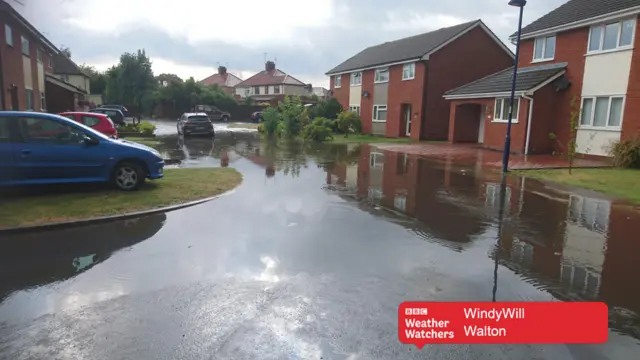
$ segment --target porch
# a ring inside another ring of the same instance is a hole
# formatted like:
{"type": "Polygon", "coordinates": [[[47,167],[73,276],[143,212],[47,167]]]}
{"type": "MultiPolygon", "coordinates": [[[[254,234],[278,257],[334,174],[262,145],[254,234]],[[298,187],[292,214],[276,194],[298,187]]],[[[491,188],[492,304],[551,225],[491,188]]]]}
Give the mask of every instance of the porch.
{"type": "Polygon", "coordinates": [[[73,111],[78,110],[79,103],[82,102],[87,94],[82,90],[62,80],[47,74],[45,77],[45,93],[47,112],[54,113],[58,113],[68,111],[73,111]]]}

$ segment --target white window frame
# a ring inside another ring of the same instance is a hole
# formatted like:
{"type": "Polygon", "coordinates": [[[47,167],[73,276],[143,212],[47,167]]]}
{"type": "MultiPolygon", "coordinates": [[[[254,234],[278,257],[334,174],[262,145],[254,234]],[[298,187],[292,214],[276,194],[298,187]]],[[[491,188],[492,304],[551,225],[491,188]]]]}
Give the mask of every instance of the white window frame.
{"type": "MultiPolygon", "coordinates": [[[[501,184],[498,183],[488,182],[485,189],[485,205],[488,207],[498,207],[500,203],[500,196],[501,184]]],[[[509,209],[509,205],[511,202],[511,187],[507,186],[505,188],[505,205],[506,203],[505,211],[509,209]]]]}
{"type": "Polygon", "coordinates": [[[594,26],[590,27],[587,45],[586,55],[599,54],[620,51],[632,49],[635,40],[636,18],[627,18],[619,21],[604,23],[594,26]],[[618,24],[617,44],[615,48],[611,49],[604,50],[604,40],[606,25],[618,24]],[[623,23],[629,21],[633,21],[633,28],[631,42],[629,45],[625,45],[621,46],[620,43],[622,32],[622,27],[623,23]],[[590,50],[590,48],[592,33],[595,28],[600,28],[601,30],[600,38],[599,42],[599,46],[597,50],[590,50]]]}
{"type": "Polygon", "coordinates": [[[388,109],[387,105],[375,105],[373,106],[372,121],[374,122],[378,122],[383,123],[387,121],[386,119],[382,120],[378,120],[378,113],[381,109],[382,110],[387,112],[387,118],[388,116],[388,109]]]}
{"type": "Polygon", "coordinates": [[[51,53],[49,53],[48,56],[48,66],[49,68],[53,68],[53,57],[51,53]]]}
{"type": "Polygon", "coordinates": [[[267,95],[269,94],[269,85],[265,85],[267,86],[264,86],[264,94],[267,95]]]}
{"type": "Polygon", "coordinates": [[[415,63],[409,63],[403,65],[402,74],[402,79],[403,81],[407,80],[411,80],[415,78],[415,63]],[[405,71],[408,71],[410,75],[405,77],[405,71]]]}
{"type": "Polygon", "coordinates": [[[43,53],[42,49],[38,48],[36,49],[37,53],[37,62],[39,63],[43,63],[43,53]]]}
{"type": "Polygon", "coordinates": [[[385,67],[381,68],[375,69],[375,72],[374,83],[385,83],[389,82],[390,73],[389,71],[389,67],[385,67]],[[386,73],[386,79],[380,79],[383,77],[380,75],[384,73],[386,73]]]}
{"type": "Polygon", "coordinates": [[[532,57],[533,57],[532,62],[532,63],[539,62],[543,62],[550,61],[554,60],[555,56],[555,53],[557,49],[557,40],[556,35],[551,35],[553,36],[548,36],[538,37],[534,39],[534,45],[532,57]],[[549,58],[545,57],[547,38],[555,38],[554,43],[555,41],[555,46],[553,56],[549,58]],[[542,57],[540,58],[536,58],[536,44],[539,39],[542,39],[542,57]]]}
{"type": "Polygon", "coordinates": [[[10,26],[7,24],[5,24],[5,40],[6,44],[12,47],[14,46],[14,42],[12,30],[11,26],[10,26]]]}
{"type": "Polygon", "coordinates": [[[384,166],[384,154],[379,152],[370,152],[370,167],[373,168],[379,168],[384,166]],[[382,158],[382,161],[377,161],[378,156],[382,158]]]}
{"type": "Polygon", "coordinates": [[[23,55],[30,56],[30,46],[29,39],[23,36],[21,36],[21,51],[23,55]],[[26,44],[26,54],[25,51],[25,42],[26,44]]]}
{"type": "Polygon", "coordinates": [[[350,78],[350,82],[351,86],[361,86],[362,82],[362,72],[355,72],[351,74],[350,78]],[[359,81],[353,81],[357,79],[359,81]]]}
{"type": "Polygon", "coordinates": [[[616,95],[594,96],[584,96],[581,101],[580,114],[578,125],[578,129],[604,130],[621,131],[622,125],[624,118],[624,112],[626,101],[626,96],[622,94],[616,95]],[[608,98],[607,113],[606,126],[595,126],[593,125],[595,118],[595,107],[597,98],[608,98]],[[621,114],[620,125],[616,126],[609,126],[611,111],[611,104],[614,98],[622,98],[622,107],[621,114]],[[592,99],[591,115],[588,124],[582,124],[583,111],[585,99],[592,99]]]}
{"type": "Polygon", "coordinates": [[[260,95],[260,86],[253,86],[253,93],[256,95],[260,95]]]}
{"type": "Polygon", "coordinates": [[[406,202],[407,198],[406,195],[402,194],[396,194],[394,198],[394,206],[395,210],[397,210],[401,212],[406,212],[406,202]]]}
{"type": "Polygon", "coordinates": [[[278,85],[274,85],[274,94],[280,94],[280,86],[278,85]]]}
{"type": "Polygon", "coordinates": [[[351,112],[356,113],[359,117],[360,115],[360,106],[358,105],[350,105],[349,108],[349,112],[351,112]]]}
{"type": "Polygon", "coordinates": [[[334,88],[341,88],[341,75],[336,75],[334,79],[334,88]]]}
{"type": "MultiPolygon", "coordinates": [[[[492,122],[504,123],[508,123],[508,113],[503,115],[503,110],[504,108],[502,102],[510,103],[510,98],[496,98],[494,102],[493,114],[492,118],[492,122]],[[496,110],[498,107],[498,102],[500,102],[500,118],[496,118],[496,110]]],[[[517,100],[518,104],[517,103],[517,108],[513,113],[512,123],[518,123],[518,116],[520,112],[521,101],[522,99],[516,96],[513,101],[517,100]]]]}

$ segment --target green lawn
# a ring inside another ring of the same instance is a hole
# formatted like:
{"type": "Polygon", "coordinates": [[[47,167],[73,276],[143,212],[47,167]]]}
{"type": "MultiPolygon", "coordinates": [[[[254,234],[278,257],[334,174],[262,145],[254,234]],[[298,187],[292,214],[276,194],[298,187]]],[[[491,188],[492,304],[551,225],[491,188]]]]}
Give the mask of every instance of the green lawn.
{"type": "Polygon", "coordinates": [[[612,168],[603,168],[599,169],[573,169],[570,175],[567,169],[535,170],[514,171],[513,173],[524,176],[555,182],[561,184],[593,190],[638,204],[640,204],[640,170],[612,168]]]}
{"type": "Polygon", "coordinates": [[[0,209],[0,229],[13,227],[91,218],[146,210],[188,202],[217,195],[232,189],[241,183],[242,175],[233,168],[191,168],[187,169],[166,169],[164,178],[147,182],[137,191],[130,192],[117,190],[101,185],[73,184],[34,192],[15,195],[3,196],[3,205],[0,209]]]}

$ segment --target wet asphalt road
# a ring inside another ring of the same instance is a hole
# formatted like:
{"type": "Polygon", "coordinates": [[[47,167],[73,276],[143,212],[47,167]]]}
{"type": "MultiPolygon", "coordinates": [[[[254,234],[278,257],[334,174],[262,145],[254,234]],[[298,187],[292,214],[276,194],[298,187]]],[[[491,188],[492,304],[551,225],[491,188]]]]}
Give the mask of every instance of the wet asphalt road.
{"type": "Polygon", "coordinates": [[[244,181],[234,192],[208,203],[178,211],[122,222],[34,234],[12,235],[0,240],[0,359],[513,359],[587,360],[640,358],[640,289],[632,274],[639,273],[637,236],[640,217],[592,194],[566,194],[552,191],[531,180],[514,179],[508,186],[509,209],[500,247],[496,247],[497,227],[494,178],[473,168],[462,169],[400,154],[379,152],[369,147],[323,146],[306,149],[264,145],[247,134],[225,134],[213,140],[165,138],[167,152],[183,158],[183,165],[231,166],[243,173],[244,181]],[[603,345],[503,346],[482,345],[428,346],[421,351],[397,341],[397,305],[406,300],[441,301],[492,301],[495,281],[497,300],[602,300],[609,303],[612,321],[609,342],[603,345]],[[496,258],[499,262],[497,278],[493,276],[496,258]]]}

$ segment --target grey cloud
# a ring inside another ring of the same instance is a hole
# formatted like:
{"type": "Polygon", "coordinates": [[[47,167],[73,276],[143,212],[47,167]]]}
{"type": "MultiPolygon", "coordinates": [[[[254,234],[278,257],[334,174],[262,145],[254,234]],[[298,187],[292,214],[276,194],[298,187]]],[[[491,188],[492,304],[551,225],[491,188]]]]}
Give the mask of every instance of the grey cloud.
{"type": "MultiPolygon", "coordinates": [[[[57,7],[51,5],[64,0],[31,0],[23,11],[29,20],[45,32],[55,44],[69,46],[72,50],[74,59],[80,62],[84,59],[116,57],[125,52],[145,48],[151,57],[159,57],[185,64],[216,67],[216,63],[228,64],[231,69],[256,70],[262,69],[263,53],[267,52],[270,58],[277,57],[279,67],[293,75],[306,74],[313,76],[322,76],[326,71],[367,46],[424,32],[418,30],[382,31],[382,24],[386,22],[388,11],[439,14],[443,14],[468,20],[484,17],[496,17],[504,13],[513,14],[513,22],[507,26],[499,26],[488,24],[500,38],[506,41],[508,36],[516,27],[517,9],[507,5],[507,0],[470,0],[448,1],[400,0],[342,0],[342,4],[348,6],[350,10],[348,19],[335,19],[335,23],[321,29],[301,29],[296,35],[312,44],[312,48],[281,45],[266,45],[262,48],[253,50],[237,45],[216,41],[191,46],[183,39],[176,39],[156,29],[143,28],[132,30],[120,36],[96,36],[64,26],[61,20],[68,16],[57,7]]],[[[531,0],[525,9],[524,24],[528,23],[561,4],[565,0],[531,0]]]]}

